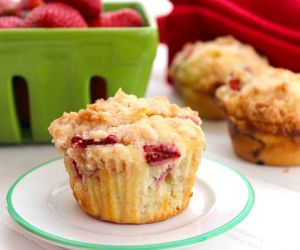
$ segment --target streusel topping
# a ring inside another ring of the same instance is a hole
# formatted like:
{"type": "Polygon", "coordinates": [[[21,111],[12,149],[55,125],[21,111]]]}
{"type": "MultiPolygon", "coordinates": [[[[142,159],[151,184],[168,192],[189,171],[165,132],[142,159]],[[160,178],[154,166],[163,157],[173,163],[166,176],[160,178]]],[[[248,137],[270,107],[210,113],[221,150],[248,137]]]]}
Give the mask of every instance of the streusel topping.
{"type": "Polygon", "coordinates": [[[241,129],[255,129],[259,131],[275,134],[294,135],[300,135],[300,75],[284,69],[269,68],[268,70],[261,74],[249,76],[248,72],[239,72],[228,80],[228,84],[218,89],[216,95],[223,109],[227,114],[229,119],[241,129]]]}
{"type": "Polygon", "coordinates": [[[224,37],[220,37],[212,41],[204,42],[199,41],[193,44],[189,44],[185,45],[182,51],[177,54],[170,68],[170,75],[175,83],[189,85],[193,88],[203,91],[212,92],[219,86],[223,84],[228,76],[234,71],[240,69],[246,69],[254,72],[259,71],[268,66],[267,60],[263,57],[257,54],[253,47],[243,44],[229,35],[224,37]]]}
{"type": "MultiPolygon", "coordinates": [[[[116,157],[124,157],[124,159],[130,160],[130,155],[126,154],[126,147],[132,147],[139,148],[143,151],[146,145],[168,145],[164,147],[158,146],[162,151],[169,149],[168,155],[172,155],[173,150],[173,156],[178,155],[172,148],[175,143],[182,153],[188,149],[180,147],[187,141],[196,144],[202,143],[204,146],[205,142],[203,133],[200,127],[201,121],[197,113],[189,108],[181,108],[174,104],[170,104],[166,97],[155,97],[151,99],[138,98],[133,95],[127,95],[119,89],[115,96],[106,100],[99,100],[83,109],[78,112],[64,113],[62,117],[52,122],[49,128],[49,131],[53,138],[53,142],[58,150],[66,154],[80,162],[80,158],[85,158],[97,151],[98,156],[102,155],[105,159],[107,152],[119,152],[116,157]]],[[[150,157],[162,157],[155,147],[150,157]]]]}

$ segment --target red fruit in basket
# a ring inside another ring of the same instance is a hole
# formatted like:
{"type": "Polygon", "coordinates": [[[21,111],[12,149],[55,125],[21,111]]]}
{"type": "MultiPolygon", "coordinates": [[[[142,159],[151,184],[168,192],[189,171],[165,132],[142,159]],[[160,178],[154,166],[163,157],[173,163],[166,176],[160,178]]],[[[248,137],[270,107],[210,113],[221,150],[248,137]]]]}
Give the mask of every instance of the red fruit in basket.
{"type": "Polygon", "coordinates": [[[86,20],[91,20],[98,17],[100,15],[102,7],[101,0],[44,0],[47,2],[61,2],[69,5],[78,10],[86,20]]]}
{"type": "Polygon", "coordinates": [[[120,9],[120,10],[103,13],[100,17],[96,19],[88,24],[92,27],[139,27],[143,25],[143,20],[139,13],[136,11],[132,9],[128,9],[124,8],[126,9],[120,9]]]}
{"type": "Polygon", "coordinates": [[[20,5],[19,3],[20,8],[27,10],[30,10],[42,4],[42,0],[21,0],[20,5]]]}
{"type": "Polygon", "coordinates": [[[32,27],[47,27],[51,28],[58,27],[85,27],[87,26],[83,18],[79,12],[71,6],[62,3],[54,2],[37,7],[30,12],[29,13],[25,20],[27,26],[32,27]]]}
{"type": "Polygon", "coordinates": [[[20,28],[25,27],[25,22],[21,18],[13,16],[2,16],[4,17],[0,17],[0,28],[20,28]]]}
{"type": "Polygon", "coordinates": [[[20,7],[18,2],[10,0],[0,0],[0,15],[3,16],[11,15],[15,15],[19,16],[21,11],[20,7]]]}

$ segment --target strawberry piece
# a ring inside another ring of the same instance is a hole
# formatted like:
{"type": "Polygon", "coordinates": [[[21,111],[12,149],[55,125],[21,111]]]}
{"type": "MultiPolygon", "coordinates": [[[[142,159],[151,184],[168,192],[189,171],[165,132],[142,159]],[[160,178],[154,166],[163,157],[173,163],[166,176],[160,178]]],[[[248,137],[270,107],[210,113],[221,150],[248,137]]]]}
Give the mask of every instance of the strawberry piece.
{"type": "Polygon", "coordinates": [[[72,162],[74,169],[75,172],[77,177],[80,179],[82,179],[83,176],[82,175],[79,171],[78,165],[77,164],[75,160],[72,160],[72,162]]]}
{"type": "Polygon", "coordinates": [[[239,91],[241,89],[240,84],[240,80],[237,78],[233,78],[229,80],[229,85],[231,89],[235,91],[239,91]]]}
{"type": "Polygon", "coordinates": [[[25,20],[27,26],[32,27],[50,27],[48,28],[55,27],[88,27],[81,15],[77,10],[70,6],[62,3],[54,2],[37,7],[30,12],[25,20]]]}
{"type": "Polygon", "coordinates": [[[145,158],[148,164],[150,164],[160,162],[168,159],[175,159],[181,156],[181,155],[178,149],[173,144],[163,143],[165,144],[151,145],[144,145],[143,149],[144,149],[145,154],[145,158]]]}
{"type": "Polygon", "coordinates": [[[114,144],[119,143],[119,141],[116,136],[112,135],[110,135],[105,138],[99,141],[96,141],[92,139],[83,139],[82,137],[78,136],[74,136],[71,140],[72,146],[74,147],[78,147],[82,149],[85,149],[87,146],[92,145],[103,145],[114,144]]]}
{"type": "Polygon", "coordinates": [[[143,25],[143,20],[139,13],[136,11],[132,9],[128,9],[124,8],[116,11],[113,11],[104,13],[98,18],[89,23],[90,28],[91,27],[139,27],[143,25]]]}
{"type": "Polygon", "coordinates": [[[71,6],[79,11],[86,20],[92,20],[100,16],[102,8],[101,0],[45,0],[45,2],[59,2],[64,3],[71,6]]]}
{"type": "Polygon", "coordinates": [[[95,145],[101,145],[114,144],[119,143],[119,141],[116,136],[112,135],[109,135],[109,136],[99,141],[97,141],[96,140],[95,145]]]}
{"type": "Polygon", "coordinates": [[[21,28],[25,27],[25,22],[21,19],[19,17],[11,16],[2,16],[4,17],[0,17],[0,28],[21,28]]]}
{"type": "Polygon", "coordinates": [[[195,123],[196,125],[201,126],[201,120],[196,117],[188,115],[182,115],[184,116],[179,116],[179,118],[185,119],[189,119],[195,123]]]}

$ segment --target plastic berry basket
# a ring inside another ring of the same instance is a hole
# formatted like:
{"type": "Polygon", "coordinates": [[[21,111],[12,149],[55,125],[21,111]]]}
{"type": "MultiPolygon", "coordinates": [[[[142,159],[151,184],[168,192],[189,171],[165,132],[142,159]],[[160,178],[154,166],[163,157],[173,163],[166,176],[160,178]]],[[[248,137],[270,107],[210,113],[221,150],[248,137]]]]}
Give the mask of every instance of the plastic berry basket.
{"type": "Polygon", "coordinates": [[[65,111],[76,111],[93,101],[93,92],[105,92],[105,96],[112,96],[121,87],[124,91],[140,96],[144,95],[151,70],[157,47],[157,29],[154,20],[150,18],[142,4],[137,2],[119,3],[104,3],[104,11],[128,7],[137,10],[143,16],[145,26],[135,28],[99,28],[77,29],[26,29],[0,30],[0,143],[46,142],[50,140],[47,128],[52,120],[60,115],[65,111]]]}

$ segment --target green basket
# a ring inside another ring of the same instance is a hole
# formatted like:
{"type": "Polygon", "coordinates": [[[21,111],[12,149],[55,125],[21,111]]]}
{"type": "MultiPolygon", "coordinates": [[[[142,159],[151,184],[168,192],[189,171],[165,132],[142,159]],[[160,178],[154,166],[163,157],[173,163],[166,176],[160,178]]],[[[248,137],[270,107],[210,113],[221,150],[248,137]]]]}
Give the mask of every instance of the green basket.
{"type": "Polygon", "coordinates": [[[47,128],[52,120],[58,117],[65,111],[76,111],[92,101],[91,94],[91,79],[97,77],[106,81],[106,96],[112,96],[121,87],[125,92],[134,94],[140,97],[144,95],[151,70],[157,47],[157,31],[155,22],[149,17],[140,3],[104,3],[104,10],[112,10],[127,7],[138,10],[144,18],[145,26],[137,28],[101,28],[79,29],[34,29],[0,30],[0,143],[46,142],[50,140],[47,128]],[[27,85],[29,105],[24,99],[26,94],[24,87],[17,87],[20,80],[27,85]],[[27,104],[29,108],[29,120],[24,122],[24,109],[27,104]]]}

